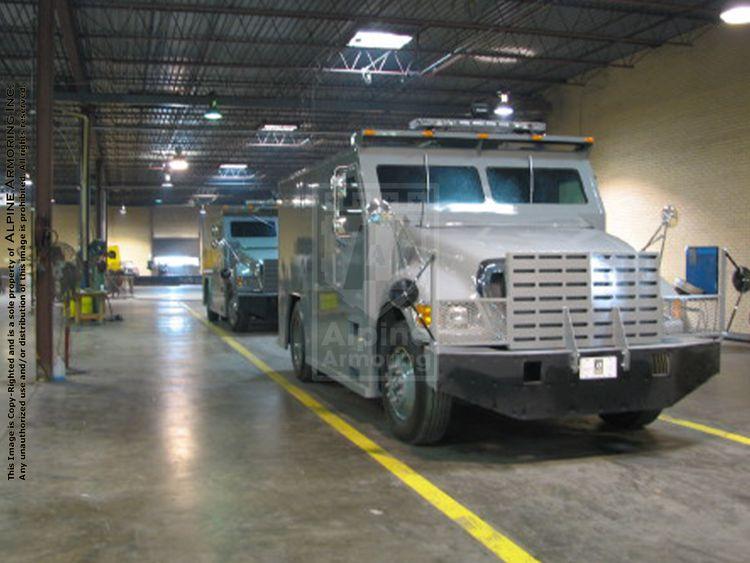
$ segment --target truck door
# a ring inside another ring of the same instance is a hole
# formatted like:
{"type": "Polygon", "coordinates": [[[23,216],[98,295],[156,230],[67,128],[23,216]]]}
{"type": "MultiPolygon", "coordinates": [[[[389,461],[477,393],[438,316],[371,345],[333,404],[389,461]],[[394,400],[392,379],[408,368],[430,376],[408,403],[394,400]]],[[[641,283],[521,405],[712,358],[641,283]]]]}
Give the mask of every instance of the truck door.
{"type": "Polygon", "coordinates": [[[366,239],[362,188],[356,166],[338,167],[331,180],[333,195],[333,213],[331,247],[324,255],[324,260],[331,260],[323,268],[329,272],[328,294],[320,294],[321,306],[326,305],[327,313],[319,315],[319,360],[324,370],[355,379],[359,376],[357,352],[361,348],[357,345],[361,330],[367,326],[365,322],[365,289],[366,239]]]}

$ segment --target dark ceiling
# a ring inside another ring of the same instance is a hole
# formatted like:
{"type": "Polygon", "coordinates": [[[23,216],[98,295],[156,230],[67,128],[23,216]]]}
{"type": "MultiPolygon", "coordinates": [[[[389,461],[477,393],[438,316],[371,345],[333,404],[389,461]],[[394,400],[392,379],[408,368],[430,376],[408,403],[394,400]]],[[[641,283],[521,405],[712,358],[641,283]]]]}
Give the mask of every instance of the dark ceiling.
{"type": "MultiPolygon", "coordinates": [[[[520,117],[542,118],[549,109],[543,94],[553,85],[582,88],[594,73],[608,67],[631,68],[639,57],[667,43],[689,48],[694,36],[718,22],[719,1],[475,0],[327,0],[150,1],[58,0],[56,4],[55,151],[55,197],[58,202],[77,201],[79,122],[64,112],[86,111],[93,119],[92,161],[99,159],[103,183],[110,189],[110,204],[141,205],[216,201],[227,204],[270,197],[278,180],[346,146],[352,130],[364,127],[403,127],[416,116],[453,116],[466,114],[473,101],[492,101],[500,90],[509,92],[520,117]],[[361,29],[390,31],[411,35],[415,38],[400,51],[366,50],[345,47],[354,34],[361,29]],[[172,188],[162,187],[164,162],[179,148],[189,159],[190,170],[172,174],[172,188]],[[294,134],[258,134],[258,129],[266,123],[293,123],[300,127],[294,134]],[[202,117],[213,97],[217,99],[224,118],[212,123],[202,117]],[[220,173],[220,163],[247,163],[247,173],[220,173]]],[[[36,2],[4,0],[0,7],[0,66],[5,77],[33,85],[36,2]]]]}

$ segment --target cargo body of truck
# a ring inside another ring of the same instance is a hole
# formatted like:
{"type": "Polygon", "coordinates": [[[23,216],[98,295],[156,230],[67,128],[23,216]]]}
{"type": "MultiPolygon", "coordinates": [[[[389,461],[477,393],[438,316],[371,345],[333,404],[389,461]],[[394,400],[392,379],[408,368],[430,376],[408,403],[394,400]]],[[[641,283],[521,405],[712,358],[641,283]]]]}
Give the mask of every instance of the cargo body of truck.
{"type": "Polygon", "coordinates": [[[278,245],[277,220],[274,210],[231,210],[224,211],[215,222],[206,225],[202,233],[203,287],[203,300],[210,322],[226,320],[234,331],[245,331],[252,327],[274,328],[277,321],[278,245]]]}
{"type": "Polygon", "coordinates": [[[281,183],[280,227],[279,344],[290,347],[296,376],[309,381],[318,370],[367,398],[381,397],[390,426],[397,437],[412,443],[431,443],[443,437],[455,398],[522,420],[593,414],[620,428],[640,428],[719,371],[719,327],[692,326],[679,311],[680,299],[659,276],[659,254],[639,251],[605,231],[605,213],[588,156],[593,139],[544,135],[543,123],[459,122],[448,130],[364,131],[353,136],[351,150],[281,183]]]}

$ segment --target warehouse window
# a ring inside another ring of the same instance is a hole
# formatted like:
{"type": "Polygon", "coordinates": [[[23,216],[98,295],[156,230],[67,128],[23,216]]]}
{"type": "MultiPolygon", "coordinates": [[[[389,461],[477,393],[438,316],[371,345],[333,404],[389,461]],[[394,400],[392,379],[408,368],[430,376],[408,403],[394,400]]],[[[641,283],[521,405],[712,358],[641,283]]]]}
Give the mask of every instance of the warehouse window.
{"type": "Polygon", "coordinates": [[[587,203],[582,181],[576,169],[533,168],[533,191],[531,187],[531,171],[527,168],[487,168],[487,175],[493,200],[499,203],[530,203],[533,197],[533,203],[552,204],[583,204],[587,203]]]}
{"type": "Polygon", "coordinates": [[[274,222],[268,221],[269,222],[253,220],[251,221],[233,221],[231,224],[231,238],[238,238],[261,237],[276,237],[276,226],[274,222]]]}
{"type": "MultiPolygon", "coordinates": [[[[484,195],[478,172],[475,167],[461,166],[429,166],[430,182],[430,203],[484,203],[484,195]]],[[[381,165],[376,168],[383,199],[392,203],[422,203],[426,191],[426,172],[424,166],[394,165],[381,165]]]]}

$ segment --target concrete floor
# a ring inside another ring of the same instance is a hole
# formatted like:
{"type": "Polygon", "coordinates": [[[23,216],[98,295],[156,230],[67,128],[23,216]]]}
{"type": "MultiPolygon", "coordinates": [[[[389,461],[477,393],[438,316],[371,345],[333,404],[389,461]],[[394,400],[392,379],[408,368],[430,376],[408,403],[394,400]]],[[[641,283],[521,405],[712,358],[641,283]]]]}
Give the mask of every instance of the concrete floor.
{"type": "MultiPolygon", "coordinates": [[[[491,553],[248,363],[183,308],[182,302],[203,314],[196,288],[160,289],[138,288],[138,298],[114,303],[125,321],[82,329],[74,335],[75,366],[85,371],[61,384],[37,384],[30,410],[30,483],[3,483],[0,499],[0,558],[4,561],[394,561],[469,561],[494,559],[491,553]]],[[[750,545],[750,467],[747,446],[660,421],[645,431],[627,435],[603,429],[595,418],[522,424],[475,409],[460,409],[447,444],[429,448],[408,447],[389,437],[377,404],[360,398],[333,383],[313,383],[304,388],[411,467],[543,561],[747,561],[750,545]]],[[[669,413],[750,436],[750,347],[726,345],[722,373],[669,413]]],[[[288,352],[278,348],[272,334],[240,335],[239,340],[279,372],[291,377],[288,352]]]]}

